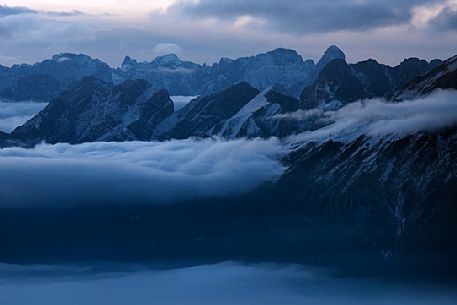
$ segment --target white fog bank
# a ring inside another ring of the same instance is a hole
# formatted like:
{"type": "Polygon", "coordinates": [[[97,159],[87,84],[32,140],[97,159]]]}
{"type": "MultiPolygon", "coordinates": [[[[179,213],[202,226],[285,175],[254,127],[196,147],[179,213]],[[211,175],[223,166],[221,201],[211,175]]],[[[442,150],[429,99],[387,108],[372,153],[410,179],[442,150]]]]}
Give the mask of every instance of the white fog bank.
{"type": "Polygon", "coordinates": [[[262,140],[258,139],[229,141],[215,139],[197,140],[187,140],[163,142],[86,143],[77,145],[61,144],[52,145],[42,144],[32,149],[16,148],[0,149],[0,206],[61,205],[83,204],[91,201],[112,203],[159,202],[166,202],[187,200],[198,197],[214,197],[235,196],[251,190],[266,181],[276,179],[285,170],[279,161],[285,150],[278,139],[262,140]]]}

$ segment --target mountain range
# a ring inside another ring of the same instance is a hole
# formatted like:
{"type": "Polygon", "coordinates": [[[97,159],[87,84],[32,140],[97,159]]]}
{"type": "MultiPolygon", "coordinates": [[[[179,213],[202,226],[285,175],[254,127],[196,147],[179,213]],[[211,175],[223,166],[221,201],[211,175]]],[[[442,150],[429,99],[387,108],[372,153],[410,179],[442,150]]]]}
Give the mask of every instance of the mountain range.
{"type": "MultiPolygon", "coordinates": [[[[2,93],[8,92],[17,96],[30,96],[29,92],[49,98],[53,94],[57,95],[41,113],[8,135],[2,135],[1,139],[29,145],[42,141],[78,143],[90,141],[144,141],[218,136],[231,139],[239,137],[284,137],[324,126],[317,116],[310,115],[307,120],[290,120],[285,114],[313,109],[325,111],[338,109],[344,105],[358,100],[377,97],[392,98],[406,83],[443,64],[439,59],[429,62],[413,58],[407,59],[394,68],[369,60],[353,64],[346,64],[344,53],[335,46],[330,46],[316,66],[310,61],[305,61],[293,50],[280,49],[260,55],[232,60],[222,59],[219,63],[209,67],[181,61],[174,55],[159,57],[149,63],[140,63],[128,58],[124,61],[123,68],[114,70],[97,60],[93,60],[86,56],[61,55],[31,66],[23,66],[22,70],[45,73],[18,79],[15,89],[5,89],[2,93]],[[195,77],[195,83],[201,87],[188,92],[194,94],[214,88],[225,88],[211,94],[201,95],[176,112],[169,96],[181,92],[179,88],[170,94],[170,88],[176,88],[178,82],[189,85],[193,83],[188,77],[195,77]],[[291,88],[297,88],[307,84],[298,98],[291,94],[291,88]],[[243,81],[248,74],[260,76],[251,78],[249,82],[243,81]],[[197,80],[200,73],[207,76],[207,81],[197,80]],[[194,69],[192,73],[183,72],[183,68],[194,69]],[[213,85],[205,86],[212,79],[213,85]],[[128,79],[120,81],[120,75],[128,79]],[[264,73],[265,69],[273,74],[264,73]],[[262,78],[268,76],[268,81],[262,78]]],[[[9,69],[18,70],[17,65],[9,69]]]]}
{"type": "MultiPolygon", "coordinates": [[[[426,121],[420,118],[414,123],[424,125],[400,136],[394,132],[375,137],[359,131],[371,120],[362,118],[362,124],[327,132],[333,126],[329,118],[341,108],[353,115],[366,111],[365,98],[382,98],[381,105],[412,105],[407,101],[424,99],[437,90],[457,90],[457,55],[445,61],[428,62],[410,58],[394,68],[369,60],[355,64],[347,64],[343,53],[332,46],[317,65],[304,61],[293,51],[281,49],[263,55],[231,61],[225,59],[211,67],[182,62],[174,56],[161,57],[150,63],[140,63],[126,58],[122,69],[110,70],[105,80],[89,75],[76,82],[68,76],[68,87],[42,111],[10,134],[0,133],[0,143],[4,146],[32,146],[42,141],[78,143],[96,141],[155,141],[211,137],[233,138],[275,137],[284,138],[290,151],[281,162],[288,168],[277,182],[262,187],[219,208],[227,213],[216,213],[214,205],[177,208],[199,219],[211,216],[212,223],[218,223],[217,230],[208,225],[183,219],[167,222],[184,226],[187,232],[198,232],[199,240],[183,237],[186,245],[199,243],[194,249],[205,249],[222,260],[227,253],[235,253],[237,258],[249,259],[267,244],[271,246],[261,254],[270,260],[287,254],[290,260],[317,252],[329,255],[338,249],[343,257],[346,252],[357,251],[384,261],[394,259],[407,263],[410,257],[432,264],[437,258],[450,263],[457,253],[454,241],[457,224],[457,129],[455,120],[439,128],[425,128],[426,121]],[[193,75],[206,75],[203,71],[218,71],[229,78],[221,80],[213,75],[207,79],[215,79],[211,86],[204,82],[193,94],[207,92],[176,112],[169,95],[193,89],[193,75]],[[306,84],[298,99],[290,93],[291,87],[306,84]],[[269,72],[261,73],[264,78],[244,79],[246,75],[264,69],[269,72]],[[218,243],[220,236],[233,236],[227,244],[218,243]],[[280,66],[284,66],[280,74],[273,73],[280,66]],[[178,84],[190,86],[174,90],[178,84]],[[252,228],[263,231],[260,237],[252,228]],[[146,80],[135,79],[142,73],[146,80]],[[317,138],[309,140],[314,131],[317,138]],[[149,74],[151,65],[156,72],[149,74]],[[163,67],[170,69],[157,73],[163,67]],[[279,78],[270,78],[270,72],[279,78]]],[[[162,241],[160,253],[144,248],[139,253],[168,257],[176,255],[176,244],[168,240],[166,230],[156,230],[157,239],[162,241]]],[[[161,224],[160,213],[173,217],[162,210],[150,217],[161,224]]],[[[381,130],[385,120],[373,127],[381,130]]]]}
{"type": "MultiPolygon", "coordinates": [[[[0,97],[16,101],[29,100],[47,102],[59,96],[64,90],[69,88],[84,77],[93,76],[106,82],[111,82],[116,85],[126,80],[144,79],[150,83],[152,88],[168,90],[171,95],[192,96],[210,95],[229,88],[241,82],[246,82],[261,91],[271,86],[281,86],[290,95],[297,98],[303,95],[303,89],[307,88],[309,92],[315,84],[318,88],[326,81],[325,74],[319,79],[320,72],[330,63],[336,59],[345,61],[346,55],[336,46],[330,46],[316,65],[313,60],[305,60],[294,50],[280,48],[263,54],[231,60],[225,57],[212,65],[202,65],[180,59],[174,54],[160,56],[149,62],[140,62],[126,56],[120,68],[112,68],[102,61],[87,56],[67,53],[56,55],[50,59],[30,65],[24,64],[8,67],[0,66],[0,97]]],[[[380,64],[373,60],[364,61],[347,67],[341,62],[342,69],[353,75],[358,80],[351,80],[364,88],[363,96],[379,96],[390,95],[405,84],[441,62],[437,59],[430,62],[410,57],[397,66],[393,67],[380,64]]],[[[327,67],[328,73],[336,67],[327,67]]],[[[306,92],[305,97],[311,94],[306,92]]],[[[341,97],[337,92],[336,97],[341,97]]]]}

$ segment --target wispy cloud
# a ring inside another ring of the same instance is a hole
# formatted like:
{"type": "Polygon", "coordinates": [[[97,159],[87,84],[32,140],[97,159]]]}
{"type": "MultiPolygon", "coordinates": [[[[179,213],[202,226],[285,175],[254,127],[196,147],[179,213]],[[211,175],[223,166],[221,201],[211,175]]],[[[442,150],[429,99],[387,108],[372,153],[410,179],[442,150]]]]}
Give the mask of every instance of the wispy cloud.
{"type": "MultiPolygon", "coordinates": [[[[327,121],[327,126],[318,130],[304,133],[296,137],[298,141],[310,141],[325,142],[331,140],[344,142],[351,141],[361,136],[380,138],[388,136],[399,138],[413,134],[419,131],[431,131],[447,127],[457,125],[457,91],[452,90],[448,91],[438,90],[428,96],[414,100],[397,103],[392,103],[378,99],[362,101],[349,104],[337,111],[322,112],[322,115],[314,118],[327,121]]],[[[291,119],[303,117],[301,113],[294,113],[289,115],[291,119]]]]}
{"type": "Polygon", "coordinates": [[[10,16],[14,15],[25,14],[37,13],[37,11],[30,9],[26,7],[20,6],[12,6],[0,5],[0,17],[10,16]]]}
{"type": "Polygon", "coordinates": [[[15,128],[23,124],[30,119],[47,105],[46,103],[26,102],[2,102],[0,99],[0,131],[7,132],[11,131],[15,128]]]}

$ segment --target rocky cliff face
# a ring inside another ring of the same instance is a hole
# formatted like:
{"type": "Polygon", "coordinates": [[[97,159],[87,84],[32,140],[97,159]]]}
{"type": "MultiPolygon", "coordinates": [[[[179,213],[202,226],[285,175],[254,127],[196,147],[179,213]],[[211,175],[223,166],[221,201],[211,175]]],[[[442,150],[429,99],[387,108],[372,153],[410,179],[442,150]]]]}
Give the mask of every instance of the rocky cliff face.
{"type": "Polygon", "coordinates": [[[240,83],[220,93],[196,99],[192,101],[182,109],[163,121],[158,127],[156,131],[156,137],[161,138],[171,138],[184,139],[192,136],[197,137],[206,137],[211,136],[214,130],[215,126],[231,118],[238,112],[257,95],[259,91],[246,83],[240,83]]]}
{"type": "Polygon", "coordinates": [[[328,63],[320,73],[318,78],[312,86],[305,88],[301,96],[302,107],[306,109],[319,108],[337,108],[346,103],[352,102],[367,97],[362,84],[359,81],[348,64],[342,59],[338,59],[328,63]]]}
{"type": "Polygon", "coordinates": [[[404,89],[396,94],[395,99],[399,100],[406,99],[418,98],[416,97],[430,93],[434,90],[439,89],[457,89],[457,55],[449,59],[443,63],[437,66],[433,69],[427,73],[416,79],[407,84],[404,89]]]}
{"type": "Polygon", "coordinates": [[[393,67],[381,64],[376,61],[371,59],[354,64],[347,64],[343,57],[329,62],[320,72],[313,84],[305,88],[302,93],[300,98],[302,106],[307,109],[318,108],[328,109],[341,106],[359,99],[376,98],[391,98],[395,93],[409,82],[429,71],[441,63],[438,59],[429,62],[415,58],[406,59],[400,65],[393,67]]]}
{"type": "Polygon", "coordinates": [[[52,100],[46,108],[25,124],[12,132],[11,137],[28,142],[45,141],[49,143],[63,142],[76,143],[96,141],[120,141],[149,139],[155,126],[162,120],[173,113],[173,104],[167,92],[163,90],[157,92],[151,88],[147,82],[141,80],[124,82],[116,86],[92,77],[84,79],[75,86],[63,93],[59,98],[52,100]]]}

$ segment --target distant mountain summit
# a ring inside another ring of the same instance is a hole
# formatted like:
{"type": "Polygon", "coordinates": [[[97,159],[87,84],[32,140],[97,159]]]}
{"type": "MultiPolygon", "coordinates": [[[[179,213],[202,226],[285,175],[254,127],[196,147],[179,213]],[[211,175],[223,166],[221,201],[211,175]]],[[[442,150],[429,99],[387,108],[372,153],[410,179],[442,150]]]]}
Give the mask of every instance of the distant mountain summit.
{"type": "Polygon", "coordinates": [[[70,85],[75,83],[85,77],[92,76],[107,82],[112,82],[112,75],[111,68],[105,63],[101,61],[82,54],[63,53],[55,56],[50,59],[30,65],[26,64],[19,65],[15,65],[11,67],[0,67],[0,97],[16,100],[30,100],[46,102],[57,96],[70,85]]]}
{"type": "Polygon", "coordinates": [[[340,59],[345,60],[346,60],[346,56],[342,50],[335,45],[331,45],[324,53],[324,54],[318,62],[316,66],[316,73],[318,73],[328,64],[334,60],[340,59]]]}
{"type": "Polygon", "coordinates": [[[210,66],[206,65],[200,65],[187,61],[183,61],[174,54],[170,54],[158,57],[150,62],[138,62],[127,56],[124,60],[121,67],[113,71],[113,79],[118,82],[128,79],[147,79],[155,88],[164,88],[176,95],[187,95],[191,96],[212,94],[226,89],[241,82],[247,82],[259,90],[278,84],[286,88],[292,88],[299,83],[308,82],[315,68],[312,60],[305,61],[295,50],[280,48],[263,54],[235,59],[222,58],[216,63],[210,66]]]}
{"type": "MultiPolygon", "coordinates": [[[[324,75],[320,76],[321,72],[335,60],[346,61],[346,56],[343,51],[333,44],[324,53],[316,65],[313,60],[304,60],[295,50],[280,48],[258,55],[233,59],[223,58],[211,65],[202,65],[180,59],[176,54],[169,54],[157,57],[151,61],[139,62],[126,55],[120,68],[113,69],[101,61],[82,54],[63,53],[33,65],[16,65],[9,68],[0,66],[0,97],[18,101],[29,100],[48,102],[83,78],[93,76],[106,82],[111,82],[116,85],[128,80],[144,79],[156,90],[165,89],[172,95],[196,96],[209,95],[225,90],[241,82],[246,82],[260,91],[273,86],[281,87],[283,92],[296,98],[300,97],[305,98],[312,87],[323,88],[330,84],[323,84],[324,75]]],[[[363,92],[352,92],[350,96],[365,96],[369,97],[390,96],[403,85],[441,62],[437,60],[429,62],[415,58],[411,58],[394,67],[382,65],[372,60],[351,65],[348,65],[363,87],[363,92]]],[[[303,101],[303,104],[313,105],[322,104],[323,100],[311,100],[303,101]]],[[[334,83],[331,88],[341,87],[340,92],[346,90],[342,84],[334,83]]],[[[351,99],[341,101],[343,104],[351,99]]],[[[330,93],[324,100],[332,96],[330,93]]]]}
{"type": "MultiPolygon", "coordinates": [[[[1,141],[11,140],[28,145],[43,141],[52,143],[61,142],[77,143],[96,141],[113,141],[185,139],[191,137],[221,137],[229,139],[244,137],[284,137],[306,131],[315,130],[325,125],[325,120],[320,120],[320,114],[328,110],[336,110],[348,103],[367,98],[379,97],[403,99],[424,94],[438,88],[457,88],[455,83],[456,57],[428,71],[423,71],[439,63],[414,59],[406,60],[396,67],[383,65],[372,59],[354,64],[349,64],[342,58],[333,59],[320,72],[315,82],[304,89],[300,99],[293,98],[282,85],[273,85],[260,90],[247,82],[241,82],[219,92],[198,97],[176,112],[167,90],[155,88],[149,81],[138,79],[124,81],[116,85],[93,77],[84,78],[52,100],[46,108],[23,126],[17,128],[9,135],[2,135],[1,141]],[[427,72],[409,83],[403,91],[394,96],[395,89],[402,87],[405,80],[414,74],[427,72]]],[[[256,57],[255,62],[269,62],[275,65],[304,63],[295,51],[280,49],[256,57]]],[[[176,55],[157,58],[146,65],[167,71],[158,75],[175,74],[182,76],[182,72],[169,72],[179,69],[189,69],[194,64],[181,61],[176,55]]],[[[123,69],[139,69],[134,65],[144,66],[126,57],[123,69]]],[[[50,81],[47,76],[38,76],[37,83],[50,81]]],[[[233,61],[221,59],[221,65],[231,65],[233,61]]],[[[253,58],[245,58],[249,63],[253,58]]],[[[342,54],[334,50],[338,56],[342,54]]]]}

